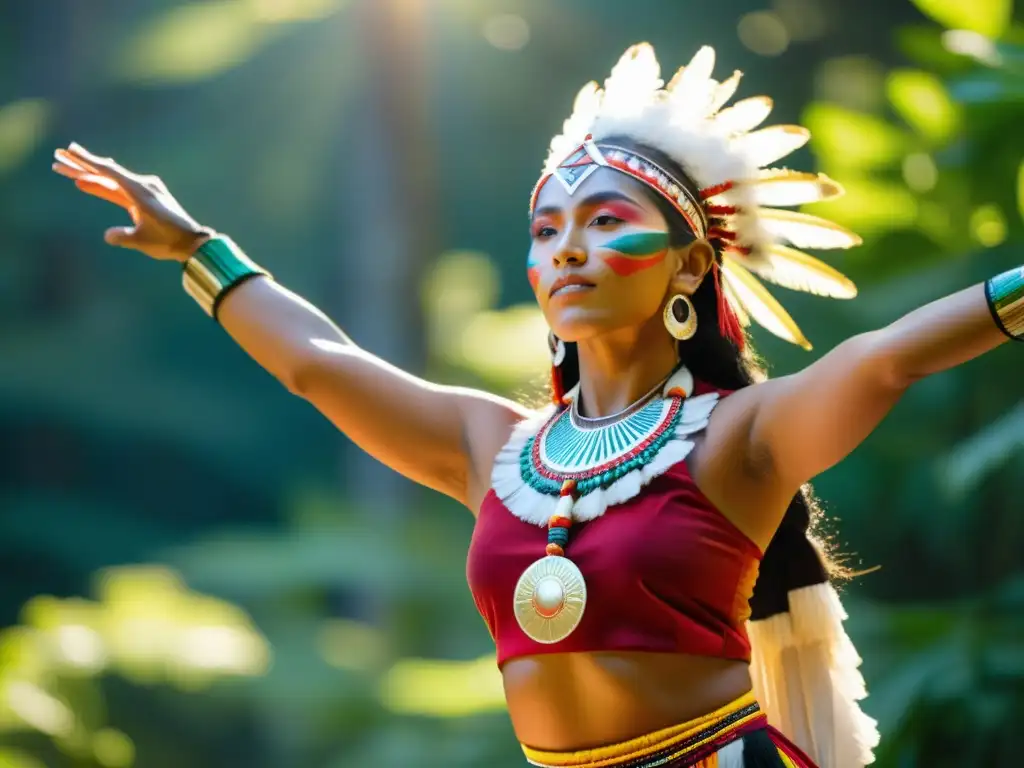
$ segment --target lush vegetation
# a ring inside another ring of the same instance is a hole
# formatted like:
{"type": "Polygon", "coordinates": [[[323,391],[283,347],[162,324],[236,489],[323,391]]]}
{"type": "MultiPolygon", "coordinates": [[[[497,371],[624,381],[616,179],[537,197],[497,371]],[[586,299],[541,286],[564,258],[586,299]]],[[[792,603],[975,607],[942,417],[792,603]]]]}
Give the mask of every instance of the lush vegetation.
{"type": "MultiPolygon", "coordinates": [[[[351,0],[219,0],[190,4],[149,0],[124,7],[57,0],[0,9],[0,218],[6,234],[0,269],[0,432],[5,436],[1,491],[0,766],[163,767],[168,766],[516,766],[522,761],[504,714],[491,646],[464,584],[463,563],[472,519],[460,509],[371,465],[316,415],[260,372],[182,295],[173,269],[101,245],[99,234],[117,215],[48,174],[48,152],[71,139],[163,177],[197,216],[232,234],[283,281],[330,312],[366,347],[431,376],[529,396],[545,366],[544,330],[521,277],[522,212],[545,143],[579,83],[605,69],[625,44],[652,35],[664,58],[683,61],[705,39],[720,47],[721,69],[748,68],[743,93],[774,92],[783,119],[802,118],[815,134],[814,164],[848,188],[827,212],[865,235],[865,246],[833,262],[857,282],[862,294],[846,304],[792,294],[782,297],[820,352],[851,334],[883,325],[918,305],[1022,262],[1024,158],[1017,131],[1024,113],[1024,31],[1013,23],[1010,0],[916,0],[916,6],[879,2],[869,45],[830,3],[831,32],[779,59],[756,59],[734,42],[733,20],[713,26],[671,3],[636,3],[636,18],[622,19],[617,2],[507,3],[533,26],[530,45],[515,54],[520,26],[493,3],[437,2],[428,13],[351,0]],[[568,55],[581,35],[587,52],[568,55]]],[[[1024,463],[1024,358],[1015,344],[916,387],[864,447],[816,483],[852,565],[882,568],[849,584],[845,596],[871,691],[866,707],[883,725],[879,766],[1016,765],[1014,715],[1024,707],[1024,528],[1019,481],[1024,463]]],[[[806,352],[757,336],[777,373],[807,364],[806,352]]]]}

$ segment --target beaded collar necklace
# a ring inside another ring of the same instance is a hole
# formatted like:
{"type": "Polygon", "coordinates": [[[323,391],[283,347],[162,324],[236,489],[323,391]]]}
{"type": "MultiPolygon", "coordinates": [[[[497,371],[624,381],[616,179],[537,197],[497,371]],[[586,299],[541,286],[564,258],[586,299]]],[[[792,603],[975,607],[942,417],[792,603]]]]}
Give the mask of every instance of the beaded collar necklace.
{"type": "Polygon", "coordinates": [[[663,389],[665,382],[671,377],[665,377],[650,390],[625,408],[615,413],[601,417],[585,417],[579,411],[579,405],[581,398],[577,395],[572,399],[569,409],[569,415],[574,427],[583,430],[591,430],[615,423],[627,418],[645,405],[663,389]]]}

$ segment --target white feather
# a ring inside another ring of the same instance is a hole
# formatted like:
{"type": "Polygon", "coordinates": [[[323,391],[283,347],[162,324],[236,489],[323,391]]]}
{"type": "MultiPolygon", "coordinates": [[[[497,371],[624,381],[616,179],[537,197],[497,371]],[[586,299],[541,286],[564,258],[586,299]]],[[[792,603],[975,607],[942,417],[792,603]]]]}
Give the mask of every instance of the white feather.
{"type": "Polygon", "coordinates": [[[716,59],[715,50],[709,46],[703,46],[695,55],[689,64],[679,70],[666,89],[669,95],[668,100],[673,104],[676,122],[680,123],[707,115],[717,83],[711,79],[716,59]]]}
{"type": "Polygon", "coordinates": [[[597,83],[592,81],[581,88],[575,99],[572,114],[564,123],[562,133],[552,139],[545,167],[545,173],[550,173],[572,152],[582,143],[583,139],[576,140],[577,137],[585,137],[589,132],[602,106],[603,94],[597,83]]]}
{"type": "Polygon", "coordinates": [[[778,302],[756,278],[727,253],[723,258],[722,278],[730,287],[750,317],[767,330],[780,338],[808,349],[812,347],[792,318],[778,302]]]}
{"type": "Polygon", "coordinates": [[[813,215],[790,211],[765,208],[760,210],[761,226],[777,240],[788,242],[799,248],[826,249],[844,249],[859,245],[862,241],[860,237],[846,228],[832,222],[813,215]]]}
{"type": "Polygon", "coordinates": [[[746,328],[750,326],[752,321],[750,316],[744,307],[741,301],[727,280],[722,279],[720,283],[721,289],[723,291],[727,301],[736,315],[742,327],[746,328]]]}
{"type": "Polygon", "coordinates": [[[761,173],[757,180],[748,183],[753,189],[754,197],[760,206],[796,206],[823,201],[841,196],[844,191],[841,185],[823,174],[805,173],[783,169],[771,169],[761,173]]]}
{"type": "Polygon", "coordinates": [[[787,125],[777,125],[735,137],[732,141],[733,149],[743,155],[749,163],[760,168],[775,162],[804,146],[810,140],[810,132],[801,126],[787,125]]]}
{"type": "Polygon", "coordinates": [[[766,96],[756,96],[742,100],[718,113],[714,121],[715,130],[725,135],[731,135],[748,132],[756,128],[764,122],[770,114],[773,108],[773,100],[766,96]]]}
{"type": "Polygon", "coordinates": [[[786,288],[832,298],[847,299],[854,298],[857,294],[857,288],[851,280],[829,265],[807,254],[780,244],[775,244],[762,251],[761,258],[753,259],[737,252],[729,252],[729,258],[737,261],[763,279],[786,288]]]}
{"type": "Polygon", "coordinates": [[[643,42],[628,49],[615,66],[605,83],[603,105],[606,111],[636,120],[641,118],[645,110],[664,83],[660,76],[660,67],[652,47],[643,42]]]}
{"type": "Polygon", "coordinates": [[[735,94],[742,78],[742,72],[736,70],[728,79],[724,81],[715,88],[714,93],[709,112],[711,116],[716,115],[722,108],[735,94]]]}

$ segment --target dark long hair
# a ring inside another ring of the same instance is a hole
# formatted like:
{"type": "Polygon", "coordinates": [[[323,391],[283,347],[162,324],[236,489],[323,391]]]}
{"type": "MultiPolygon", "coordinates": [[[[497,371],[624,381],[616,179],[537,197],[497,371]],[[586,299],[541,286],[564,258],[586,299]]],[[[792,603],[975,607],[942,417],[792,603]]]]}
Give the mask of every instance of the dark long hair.
{"type": "MultiPolygon", "coordinates": [[[[792,500],[772,541],[764,554],[751,603],[751,620],[759,620],[788,611],[788,591],[825,582],[831,577],[847,576],[846,570],[830,556],[826,540],[818,535],[824,517],[809,484],[805,484],[792,500]]],[[[696,333],[691,339],[679,343],[680,357],[697,380],[718,389],[737,390],[766,379],[766,370],[747,338],[741,348],[719,331],[717,283],[708,276],[691,297],[699,321],[696,333]]],[[[663,152],[639,143],[628,137],[618,136],[601,141],[638,152],[696,191],[697,187],[681,167],[663,152]]],[[[663,197],[645,187],[644,191],[660,210],[668,223],[671,247],[683,246],[696,239],[684,219],[663,197]]],[[[576,345],[567,342],[565,359],[559,369],[565,392],[579,382],[579,366],[576,345]]],[[[721,254],[716,250],[716,261],[721,264],[721,254]]]]}

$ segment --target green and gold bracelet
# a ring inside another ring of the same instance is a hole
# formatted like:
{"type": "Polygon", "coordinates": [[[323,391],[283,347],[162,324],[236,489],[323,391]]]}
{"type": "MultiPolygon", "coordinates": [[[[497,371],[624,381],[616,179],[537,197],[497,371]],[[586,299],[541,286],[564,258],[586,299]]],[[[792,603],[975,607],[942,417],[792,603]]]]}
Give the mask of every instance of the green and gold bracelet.
{"type": "Polygon", "coordinates": [[[227,236],[216,234],[202,244],[184,264],[182,281],[184,289],[203,309],[210,316],[216,318],[220,304],[230,291],[249,279],[258,276],[271,277],[270,273],[256,264],[227,236]]]}
{"type": "Polygon", "coordinates": [[[1011,338],[1018,341],[1024,341],[1024,267],[1018,267],[990,279],[985,284],[986,297],[994,319],[1002,331],[1011,338]]]}

